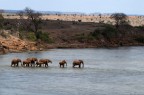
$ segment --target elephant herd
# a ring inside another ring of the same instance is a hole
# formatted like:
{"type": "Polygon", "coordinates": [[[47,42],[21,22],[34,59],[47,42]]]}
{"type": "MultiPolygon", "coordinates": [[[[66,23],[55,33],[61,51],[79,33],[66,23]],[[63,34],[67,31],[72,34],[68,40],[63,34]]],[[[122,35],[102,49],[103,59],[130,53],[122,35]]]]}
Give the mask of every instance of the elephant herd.
{"type": "MultiPolygon", "coordinates": [[[[37,60],[39,59],[32,57],[34,58],[28,58],[22,61],[21,59],[17,58],[12,59],[11,63],[11,67],[18,67],[19,65],[20,62],[21,64],[21,66],[24,67],[48,67],[48,64],[51,63],[52,65],[52,61],[48,59],[41,59],[37,60]]],[[[73,68],[76,66],[78,66],[80,69],[82,64],[84,68],[84,64],[83,60],[74,60],[72,64],[73,68]]],[[[66,65],[67,67],[67,63],[66,60],[63,60],[59,62],[60,69],[62,66],[64,68],[66,65]]]]}

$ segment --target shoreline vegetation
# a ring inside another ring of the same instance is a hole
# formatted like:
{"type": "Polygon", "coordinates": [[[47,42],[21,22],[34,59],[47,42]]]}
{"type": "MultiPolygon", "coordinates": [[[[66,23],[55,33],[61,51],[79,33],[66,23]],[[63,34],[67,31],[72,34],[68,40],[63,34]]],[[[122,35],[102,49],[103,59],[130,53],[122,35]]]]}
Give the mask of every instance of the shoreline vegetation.
{"type": "MultiPolygon", "coordinates": [[[[66,21],[67,20],[62,20],[59,18],[55,18],[55,20],[52,20],[48,18],[42,19],[43,14],[35,12],[31,9],[27,8],[25,10],[17,13],[16,16],[19,17],[18,19],[14,17],[14,18],[6,16],[6,17],[2,15],[2,11],[0,11],[0,54],[3,54],[11,52],[18,52],[35,51],[39,51],[56,48],[112,48],[126,46],[144,46],[144,28],[143,24],[142,24],[138,26],[131,26],[132,22],[127,18],[129,18],[126,14],[122,13],[114,13],[109,16],[110,21],[113,21],[107,23],[102,19],[103,17],[102,15],[98,15],[98,19],[94,19],[98,22],[86,22],[82,20],[83,16],[81,14],[81,18],[77,17],[76,15],[72,15],[73,19],[66,21]]],[[[56,13],[57,17],[61,17],[61,15],[56,13]]],[[[68,18],[67,14],[62,16],[66,18],[68,18]]],[[[137,18],[141,18],[143,17],[139,17],[137,18]]],[[[93,20],[93,18],[90,19],[93,20]]]]}

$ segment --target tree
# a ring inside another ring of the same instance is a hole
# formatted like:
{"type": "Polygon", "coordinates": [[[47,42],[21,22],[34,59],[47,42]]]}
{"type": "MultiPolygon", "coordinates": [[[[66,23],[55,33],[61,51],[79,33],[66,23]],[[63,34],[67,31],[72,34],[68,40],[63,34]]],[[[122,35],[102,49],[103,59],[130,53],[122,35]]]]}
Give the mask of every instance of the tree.
{"type": "Polygon", "coordinates": [[[0,28],[4,27],[3,26],[3,24],[4,18],[2,14],[4,11],[5,10],[0,9],[0,28]]]}
{"type": "Polygon", "coordinates": [[[16,14],[21,17],[19,18],[22,19],[23,19],[24,13],[24,11],[20,11],[16,14]]]}
{"type": "Polygon", "coordinates": [[[29,28],[31,28],[31,29],[35,34],[37,39],[39,39],[39,32],[38,34],[40,27],[40,26],[42,22],[41,18],[42,14],[38,12],[36,12],[33,10],[29,8],[25,8],[25,13],[27,17],[28,22],[29,20],[29,26],[30,24],[29,28]]]}
{"type": "Polygon", "coordinates": [[[115,24],[117,28],[121,25],[129,23],[127,21],[127,15],[123,13],[115,13],[113,14],[109,17],[115,20],[115,24]]]}

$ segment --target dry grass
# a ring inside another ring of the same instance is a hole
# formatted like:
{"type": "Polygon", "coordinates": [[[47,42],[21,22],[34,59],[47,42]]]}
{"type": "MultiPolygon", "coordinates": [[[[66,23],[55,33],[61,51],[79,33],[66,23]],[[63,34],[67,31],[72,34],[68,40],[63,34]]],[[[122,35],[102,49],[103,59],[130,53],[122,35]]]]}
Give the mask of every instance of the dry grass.
{"type": "MultiPolygon", "coordinates": [[[[99,23],[97,22],[102,22],[110,24],[114,24],[114,19],[113,21],[110,17],[110,15],[102,15],[100,19],[100,16],[96,15],[42,15],[42,19],[45,20],[56,20],[71,21],[76,21],[81,20],[83,22],[94,22],[99,23]]],[[[144,16],[128,16],[128,19],[131,25],[133,26],[137,26],[144,25],[144,19],[143,21],[144,17],[144,16]]],[[[15,15],[4,15],[4,18],[11,19],[19,19],[19,16],[15,15]]],[[[25,16],[24,18],[26,18],[25,16]]]]}

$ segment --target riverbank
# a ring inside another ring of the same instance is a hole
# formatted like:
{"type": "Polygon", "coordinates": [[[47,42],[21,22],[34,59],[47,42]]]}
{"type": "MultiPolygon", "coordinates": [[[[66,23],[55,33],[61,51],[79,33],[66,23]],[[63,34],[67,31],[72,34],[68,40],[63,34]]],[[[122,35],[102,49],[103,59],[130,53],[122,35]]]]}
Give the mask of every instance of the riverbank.
{"type": "Polygon", "coordinates": [[[97,42],[93,43],[57,43],[59,44],[55,43],[49,44],[41,42],[31,42],[26,40],[22,40],[16,37],[12,36],[11,37],[7,39],[3,38],[5,39],[0,38],[1,43],[0,54],[13,53],[23,52],[36,51],[44,51],[50,49],[57,49],[55,48],[61,49],[76,48],[74,49],[85,48],[114,48],[126,46],[144,46],[144,44],[142,43],[125,43],[127,42],[123,43],[118,43],[120,44],[104,42],[103,43],[101,42],[102,43],[99,42],[95,43],[97,42]]]}
{"type": "Polygon", "coordinates": [[[51,20],[46,20],[42,21],[41,28],[41,39],[36,39],[36,35],[32,31],[20,30],[18,32],[18,28],[13,25],[16,25],[19,21],[20,20],[12,19],[9,19],[5,20],[4,24],[6,23],[3,30],[2,28],[0,31],[0,54],[3,54],[11,52],[19,52],[34,51],[38,51],[56,48],[109,48],[127,46],[144,46],[144,27],[141,26],[137,27],[133,27],[129,25],[123,25],[118,28],[112,25],[102,23],[82,22],[71,21],[51,20]]]}

